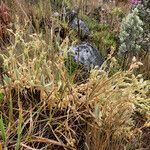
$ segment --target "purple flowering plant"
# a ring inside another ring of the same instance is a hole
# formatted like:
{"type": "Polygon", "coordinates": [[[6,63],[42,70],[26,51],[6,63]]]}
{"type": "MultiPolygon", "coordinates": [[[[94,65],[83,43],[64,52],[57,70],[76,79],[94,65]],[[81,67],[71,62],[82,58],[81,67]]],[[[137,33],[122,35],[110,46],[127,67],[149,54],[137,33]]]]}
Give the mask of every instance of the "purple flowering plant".
{"type": "Polygon", "coordinates": [[[139,4],[140,0],[131,0],[130,2],[132,6],[135,6],[139,4]]]}

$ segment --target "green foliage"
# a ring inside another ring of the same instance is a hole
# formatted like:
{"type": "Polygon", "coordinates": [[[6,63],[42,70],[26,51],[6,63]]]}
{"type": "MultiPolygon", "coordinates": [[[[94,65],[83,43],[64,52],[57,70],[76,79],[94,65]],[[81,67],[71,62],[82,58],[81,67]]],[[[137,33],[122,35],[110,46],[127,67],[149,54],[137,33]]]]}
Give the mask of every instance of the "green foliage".
{"type": "Polygon", "coordinates": [[[6,141],[7,137],[5,127],[5,125],[3,121],[2,115],[1,114],[0,123],[0,129],[2,138],[5,146],[6,146],[6,141]]]}
{"type": "Polygon", "coordinates": [[[74,75],[77,70],[78,69],[79,69],[80,64],[75,62],[73,58],[74,57],[69,56],[71,57],[68,57],[65,61],[66,68],[69,75],[70,76],[74,75]]]}
{"type": "Polygon", "coordinates": [[[111,48],[111,46],[114,46],[115,48],[116,40],[115,42],[115,37],[114,33],[109,32],[109,29],[108,31],[106,30],[107,31],[102,31],[96,32],[92,34],[91,35],[92,42],[94,42],[96,46],[97,46],[104,57],[107,57],[108,53],[107,50],[111,48]]]}
{"type": "Polygon", "coordinates": [[[79,17],[81,17],[83,21],[87,24],[91,32],[92,30],[92,32],[99,31],[103,31],[109,29],[109,25],[107,24],[102,24],[98,23],[95,19],[91,18],[86,15],[82,14],[83,15],[79,14],[79,17]]]}
{"type": "Polygon", "coordinates": [[[4,97],[4,93],[0,93],[0,105],[1,103],[2,102],[4,97]]]}
{"type": "Polygon", "coordinates": [[[17,139],[16,150],[19,150],[20,148],[21,139],[22,129],[23,120],[22,116],[22,112],[21,108],[18,109],[20,109],[18,121],[17,134],[17,139]]]}
{"type": "Polygon", "coordinates": [[[115,33],[111,32],[110,31],[110,25],[106,23],[99,23],[94,19],[82,14],[81,16],[83,20],[88,26],[91,32],[90,37],[93,43],[97,46],[104,57],[106,57],[108,53],[107,54],[107,49],[110,49],[111,46],[115,46],[116,42],[115,37],[115,33]]]}
{"type": "Polygon", "coordinates": [[[112,47],[115,43],[115,39],[114,41],[115,37],[114,34],[109,32],[104,32],[104,38],[102,38],[104,45],[108,46],[112,45],[112,47]]]}
{"type": "Polygon", "coordinates": [[[111,11],[112,16],[122,18],[126,15],[124,13],[120,8],[116,7],[111,11]]]}

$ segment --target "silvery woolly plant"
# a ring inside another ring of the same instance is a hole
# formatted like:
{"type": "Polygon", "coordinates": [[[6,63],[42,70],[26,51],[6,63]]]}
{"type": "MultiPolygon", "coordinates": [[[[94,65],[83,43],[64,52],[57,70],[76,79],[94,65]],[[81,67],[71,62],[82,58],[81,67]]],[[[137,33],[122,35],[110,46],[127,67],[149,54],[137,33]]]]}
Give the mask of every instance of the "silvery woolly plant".
{"type": "Polygon", "coordinates": [[[150,18],[150,9],[149,4],[150,6],[150,1],[148,0],[133,0],[131,3],[132,7],[132,9],[131,13],[127,15],[127,17],[123,19],[119,36],[120,40],[119,55],[122,56],[127,53],[131,55],[135,55],[141,50],[149,51],[149,47],[150,25],[149,26],[150,18]],[[133,1],[136,1],[136,3],[134,2],[133,1]]]}
{"type": "Polygon", "coordinates": [[[142,38],[143,32],[143,21],[139,18],[138,14],[138,10],[136,7],[131,13],[127,15],[127,17],[123,19],[121,26],[120,35],[119,33],[120,43],[119,52],[119,56],[121,56],[127,53],[133,54],[133,55],[141,49],[140,40],[142,38]]]}
{"type": "Polygon", "coordinates": [[[138,15],[143,22],[143,29],[144,31],[143,36],[141,40],[141,45],[143,50],[150,51],[150,0],[141,0],[140,2],[136,7],[138,10],[138,15]]]}

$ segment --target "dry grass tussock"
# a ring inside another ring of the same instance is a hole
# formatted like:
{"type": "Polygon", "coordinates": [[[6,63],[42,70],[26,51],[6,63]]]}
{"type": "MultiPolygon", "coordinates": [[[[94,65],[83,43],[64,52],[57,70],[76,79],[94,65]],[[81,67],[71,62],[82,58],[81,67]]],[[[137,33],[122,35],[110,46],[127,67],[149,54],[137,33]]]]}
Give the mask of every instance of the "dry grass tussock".
{"type": "MultiPolygon", "coordinates": [[[[145,81],[141,82],[140,76],[135,77],[132,73],[133,69],[141,65],[139,62],[133,62],[129,70],[125,72],[120,71],[109,77],[109,71],[105,72],[105,63],[100,72],[94,69],[91,72],[90,77],[86,83],[78,85],[73,82],[73,77],[68,76],[64,63],[65,56],[54,53],[53,57],[50,57],[52,50],[39,35],[36,34],[25,36],[25,33],[19,25],[15,33],[10,30],[14,37],[14,43],[8,47],[8,52],[5,54],[1,54],[3,61],[2,85],[0,89],[1,93],[1,118],[0,122],[1,134],[1,143],[5,148],[12,149],[15,147],[17,149],[39,149],[37,148],[52,149],[80,149],[121,149],[124,147],[128,148],[134,139],[133,121],[131,117],[133,115],[135,108],[135,103],[138,99],[142,99],[146,98],[145,81]]],[[[109,59],[115,59],[110,57],[109,59]]]]}
{"type": "MultiPolygon", "coordinates": [[[[110,76],[110,73],[116,62],[114,58],[110,55],[99,71],[95,69],[91,69],[90,76],[86,82],[81,84],[74,83],[74,75],[70,76],[65,66],[66,54],[58,53],[62,51],[62,47],[67,49],[69,41],[66,38],[61,46],[58,39],[54,37],[53,29],[46,29],[46,34],[30,33],[29,30],[29,22],[24,21],[25,25],[19,23],[18,18],[16,16],[14,25],[15,31],[8,29],[10,35],[11,43],[7,46],[7,50],[0,53],[0,74],[0,115],[0,148],[22,150],[26,149],[31,150],[37,149],[60,150],[64,149],[67,150],[106,150],[135,149],[141,147],[141,131],[135,128],[133,118],[136,108],[138,101],[149,101],[148,96],[149,88],[148,81],[144,81],[141,75],[134,76],[134,69],[138,68],[142,64],[134,59],[128,71],[119,71],[110,76]],[[110,68],[106,67],[107,61],[110,62],[110,68]]],[[[149,126],[148,122],[142,126],[149,126]]]]}

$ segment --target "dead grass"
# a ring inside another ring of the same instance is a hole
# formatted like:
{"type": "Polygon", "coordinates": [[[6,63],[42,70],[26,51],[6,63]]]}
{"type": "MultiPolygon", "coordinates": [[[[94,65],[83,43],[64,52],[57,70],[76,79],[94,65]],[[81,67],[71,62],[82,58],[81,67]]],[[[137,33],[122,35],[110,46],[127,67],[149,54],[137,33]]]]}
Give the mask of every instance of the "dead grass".
{"type": "MultiPolygon", "coordinates": [[[[89,79],[83,84],[78,84],[73,82],[74,78],[73,76],[69,76],[66,68],[64,64],[65,60],[65,55],[59,55],[62,47],[53,34],[54,23],[50,29],[47,29],[44,35],[39,32],[30,33],[29,27],[30,28],[28,19],[23,22],[19,21],[19,17],[16,16],[15,21],[15,30],[8,30],[11,36],[11,44],[7,46],[7,50],[5,54],[0,54],[3,60],[1,74],[0,101],[0,111],[1,115],[0,122],[0,145],[5,149],[13,149],[20,150],[27,149],[31,150],[40,149],[61,150],[92,149],[96,150],[123,149],[135,149],[137,143],[136,142],[134,123],[133,117],[136,107],[136,103],[139,99],[147,100],[148,85],[146,81],[142,80],[142,76],[135,76],[133,73],[135,68],[142,64],[134,60],[128,71],[119,71],[111,76],[109,72],[111,68],[108,70],[105,62],[100,71],[95,69],[91,70],[89,79]]],[[[106,62],[112,60],[110,66],[114,65],[115,59],[110,56],[106,62]]],[[[64,49],[68,47],[69,42],[67,38],[63,44],[64,49]]],[[[18,4],[24,6],[22,2],[18,4]]],[[[41,17],[41,13],[39,13],[39,17],[41,17]]]]}

